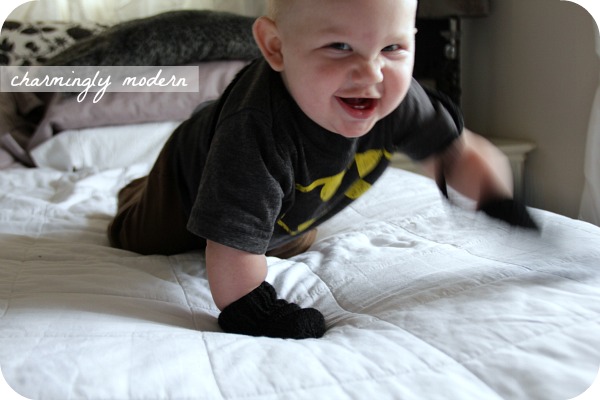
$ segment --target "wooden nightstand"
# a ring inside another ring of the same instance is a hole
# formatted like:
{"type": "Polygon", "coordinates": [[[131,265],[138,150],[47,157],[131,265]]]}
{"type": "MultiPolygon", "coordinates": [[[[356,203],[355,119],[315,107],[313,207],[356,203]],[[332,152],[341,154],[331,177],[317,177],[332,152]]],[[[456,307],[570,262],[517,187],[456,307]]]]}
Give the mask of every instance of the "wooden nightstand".
{"type": "MultiPolygon", "coordinates": [[[[513,173],[515,196],[516,199],[523,200],[524,192],[524,169],[526,157],[535,147],[535,143],[526,140],[512,139],[488,137],[488,139],[502,151],[509,159],[513,173]]],[[[422,173],[419,167],[406,156],[400,153],[394,154],[390,166],[418,173],[422,173]]]]}

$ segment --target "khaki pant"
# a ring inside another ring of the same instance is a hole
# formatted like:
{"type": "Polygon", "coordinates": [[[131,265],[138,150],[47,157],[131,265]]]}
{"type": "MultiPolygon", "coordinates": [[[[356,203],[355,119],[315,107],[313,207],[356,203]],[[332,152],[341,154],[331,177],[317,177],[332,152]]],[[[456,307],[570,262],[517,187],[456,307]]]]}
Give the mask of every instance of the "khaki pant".
{"type": "MultiPolygon", "coordinates": [[[[187,229],[187,218],[181,206],[181,200],[180,193],[174,178],[176,176],[166,155],[170,153],[168,149],[170,140],[165,146],[148,176],[134,180],[120,191],[118,197],[118,209],[115,217],[108,228],[108,236],[112,246],[143,254],[155,254],[170,255],[193,250],[204,249],[207,243],[204,239],[190,233],[187,229]]],[[[306,251],[314,241],[316,236],[316,230],[313,230],[288,243],[269,251],[266,255],[282,258],[288,258],[306,251]]]]}

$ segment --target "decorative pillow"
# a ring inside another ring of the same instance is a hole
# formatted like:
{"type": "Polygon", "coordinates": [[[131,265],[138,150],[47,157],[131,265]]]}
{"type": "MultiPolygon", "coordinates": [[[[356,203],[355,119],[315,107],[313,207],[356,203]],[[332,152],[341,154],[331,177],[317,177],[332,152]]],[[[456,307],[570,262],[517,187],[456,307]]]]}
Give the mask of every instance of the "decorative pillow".
{"type": "Polygon", "coordinates": [[[48,60],[45,65],[76,66],[80,65],[101,66],[143,66],[186,65],[203,61],[226,60],[251,60],[261,55],[253,38],[252,27],[255,18],[230,13],[207,10],[180,10],[162,13],[152,16],[119,23],[92,37],[77,43],[65,51],[48,60]]]}
{"type": "Polygon", "coordinates": [[[200,102],[217,98],[241,68],[250,60],[261,55],[251,33],[254,18],[228,13],[205,10],[187,10],[162,13],[154,16],[124,22],[108,28],[98,25],[40,23],[32,24],[9,21],[5,23],[0,42],[0,57],[4,56],[5,64],[18,65],[67,65],[130,66],[141,65],[156,66],[199,65],[200,91],[196,93],[141,93],[107,92],[98,103],[93,103],[90,95],[80,104],[74,96],[45,93],[39,108],[35,119],[26,119],[38,125],[24,146],[20,140],[14,140],[13,132],[5,126],[0,126],[0,144],[25,165],[34,165],[27,153],[61,131],[94,127],[178,120],[185,120],[200,102]]]}
{"type": "Polygon", "coordinates": [[[137,164],[152,165],[156,159],[164,144],[179,123],[175,121],[100,127],[65,131],[46,141],[30,152],[31,157],[36,166],[50,168],[65,171],[72,171],[86,169],[106,170],[116,168],[121,168],[137,164]]]}
{"type": "Polygon", "coordinates": [[[93,103],[93,96],[87,96],[82,102],[78,102],[75,96],[64,97],[59,94],[51,101],[44,115],[28,145],[29,151],[59,132],[69,130],[104,126],[166,121],[182,121],[188,118],[192,112],[200,103],[218,98],[234,77],[236,73],[246,65],[247,61],[215,61],[198,64],[200,92],[106,92],[100,101],[93,103]]]}
{"type": "Polygon", "coordinates": [[[77,41],[88,37],[104,30],[106,26],[90,22],[84,23],[50,22],[23,22],[8,20],[3,24],[0,36],[0,65],[11,65],[26,66],[43,64],[47,59],[69,47],[77,41]]]}
{"type": "MultiPolygon", "coordinates": [[[[77,41],[97,33],[105,29],[104,25],[89,22],[83,23],[51,22],[23,22],[8,20],[4,22],[0,34],[0,65],[28,66],[42,64],[50,57],[62,51],[77,41]]],[[[0,169],[13,165],[15,155],[21,161],[27,160],[27,155],[22,149],[35,129],[35,125],[41,115],[36,115],[36,111],[43,108],[43,102],[32,93],[9,93],[0,93],[0,169]]]]}

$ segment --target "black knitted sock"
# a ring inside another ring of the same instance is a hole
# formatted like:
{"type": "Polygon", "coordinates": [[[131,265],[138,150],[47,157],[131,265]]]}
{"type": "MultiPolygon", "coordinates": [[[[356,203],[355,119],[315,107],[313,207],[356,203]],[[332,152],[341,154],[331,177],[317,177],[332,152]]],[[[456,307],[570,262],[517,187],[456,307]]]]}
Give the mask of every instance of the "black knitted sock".
{"type": "Polygon", "coordinates": [[[219,316],[218,323],[225,332],[255,336],[263,336],[279,338],[289,338],[298,339],[323,337],[326,329],[323,315],[318,310],[311,308],[303,309],[297,305],[278,298],[275,289],[268,282],[263,282],[260,286],[245,296],[226,307],[219,316]]]}
{"type": "Polygon", "coordinates": [[[539,231],[539,228],[536,222],[532,218],[524,205],[511,199],[499,199],[495,200],[492,200],[485,203],[479,209],[492,217],[505,221],[511,225],[539,231]]]}

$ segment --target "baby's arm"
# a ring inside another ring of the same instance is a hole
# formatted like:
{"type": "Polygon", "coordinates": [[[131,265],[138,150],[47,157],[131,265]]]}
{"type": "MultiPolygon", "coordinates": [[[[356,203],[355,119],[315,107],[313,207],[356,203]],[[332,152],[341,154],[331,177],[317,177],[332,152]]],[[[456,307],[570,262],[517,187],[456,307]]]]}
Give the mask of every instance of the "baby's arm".
{"type": "Polygon", "coordinates": [[[433,177],[439,178],[439,174],[443,173],[447,183],[460,193],[477,202],[478,207],[492,199],[505,198],[513,198],[513,190],[512,173],[507,157],[491,143],[482,137],[470,131],[465,129],[460,139],[441,154],[426,159],[424,163],[425,170],[433,177]]]}
{"type": "Polygon", "coordinates": [[[207,241],[206,252],[206,262],[208,278],[213,299],[218,308],[222,311],[230,304],[246,295],[255,289],[265,280],[267,273],[267,264],[265,255],[258,255],[242,251],[211,241],[207,241]]]}
{"type": "Polygon", "coordinates": [[[478,209],[495,218],[505,221],[512,225],[538,230],[538,226],[529,214],[526,207],[520,203],[513,200],[513,185],[511,168],[508,159],[503,153],[487,140],[465,129],[460,139],[441,154],[428,159],[423,163],[427,172],[437,180],[443,190],[446,182],[460,193],[476,201],[478,209]]]}
{"type": "Polygon", "coordinates": [[[265,281],[267,273],[266,256],[253,254],[222,245],[212,241],[207,241],[206,254],[206,264],[209,283],[212,295],[216,305],[222,311],[219,317],[219,324],[225,332],[257,336],[263,336],[300,339],[321,337],[325,332],[324,318],[320,312],[311,308],[302,309],[297,305],[278,298],[275,289],[265,281]]]}

